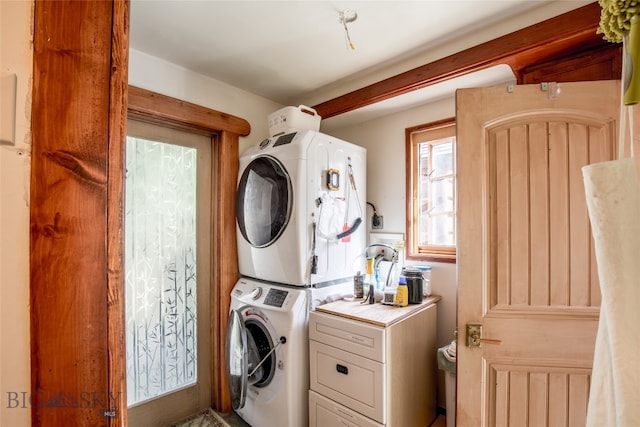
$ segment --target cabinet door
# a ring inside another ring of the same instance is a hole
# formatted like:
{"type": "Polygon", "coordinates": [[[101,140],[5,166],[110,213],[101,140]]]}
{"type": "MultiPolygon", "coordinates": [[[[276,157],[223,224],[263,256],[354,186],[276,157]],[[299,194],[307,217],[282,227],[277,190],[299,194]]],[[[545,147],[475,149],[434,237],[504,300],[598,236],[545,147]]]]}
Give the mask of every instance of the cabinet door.
{"type": "Polygon", "coordinates": [[[386,407],[384,394],[385,382],[383,364],[315,341],[310,341],[310,389],[323,395],[381,423],[385,423],[386,415],[386,407]]]}
{"type": "Polygon", "coordinates": [[[348,408],[322,396],[310,390],[309,399],[309,427],[334,427],[338,426],[357,427],[382,427],[384,426],[348,408]]]}

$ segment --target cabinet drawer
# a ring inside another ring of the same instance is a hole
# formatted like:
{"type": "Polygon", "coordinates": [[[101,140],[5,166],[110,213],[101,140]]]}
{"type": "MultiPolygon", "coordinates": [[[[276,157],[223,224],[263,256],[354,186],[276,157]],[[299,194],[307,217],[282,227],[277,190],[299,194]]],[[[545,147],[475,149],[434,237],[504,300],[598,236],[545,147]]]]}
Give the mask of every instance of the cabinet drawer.
{"type": "Polygon", "coordinates": [[[310,388],[315,391],[366,416],[384,424],[386,416],[385,399],[383,391],[386,387],[382,363],[311,340],[310,345],[310,388]]]}
{"type": "Polygon", "coordinates": [[[309,427],[336,427],[340,426],[353,427],[382,427],[384,426],[356,412],[325,397],[310,390],[309,395],[309,427]]]}
{"type": "Polygon", "coordinates": [[[320,313],[314,311],[310,313],[309,330],[309,338],[316,341],[327,344],[340,349],[383,363],[385,362],[385,330],[381,328],[376,327],[344,318],[320,313]]]}

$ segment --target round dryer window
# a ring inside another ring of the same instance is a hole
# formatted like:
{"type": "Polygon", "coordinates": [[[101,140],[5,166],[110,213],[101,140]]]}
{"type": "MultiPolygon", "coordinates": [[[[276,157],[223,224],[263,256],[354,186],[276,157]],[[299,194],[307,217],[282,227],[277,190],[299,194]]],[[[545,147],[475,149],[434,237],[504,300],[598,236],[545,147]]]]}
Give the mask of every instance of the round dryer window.
{"type": "Polygon", "coordinates": [[[290,177],[280,162],[275,158],[268,156],[261,156],[251,161],[243,172],[238,185],[237,200],[237,220],[239,228],[244,238],[254,247],[260,248],[269,246],[277,240],[285,229],[290,219],[293,197],[290,177]]]}

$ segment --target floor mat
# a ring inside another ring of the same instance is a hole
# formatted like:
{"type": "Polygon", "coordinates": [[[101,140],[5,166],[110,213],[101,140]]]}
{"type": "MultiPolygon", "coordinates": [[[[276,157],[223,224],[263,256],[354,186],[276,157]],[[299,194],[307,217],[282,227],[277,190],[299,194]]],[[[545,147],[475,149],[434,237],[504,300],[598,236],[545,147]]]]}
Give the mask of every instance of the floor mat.
{"type": "Polygon", "coordinates": [[[175,424],[171,424],[171,427],[229,427],[231,426],[227,423],[218,415],[212,410],[208,409],[195,415],[193,415],[175,424]]]}

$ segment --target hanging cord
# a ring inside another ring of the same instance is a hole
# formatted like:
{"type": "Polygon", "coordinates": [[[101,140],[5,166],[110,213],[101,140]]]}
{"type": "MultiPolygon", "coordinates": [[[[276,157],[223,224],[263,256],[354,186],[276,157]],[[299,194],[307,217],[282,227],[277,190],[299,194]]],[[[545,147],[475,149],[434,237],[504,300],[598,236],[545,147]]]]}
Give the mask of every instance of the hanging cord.
{"type": "MultiPolygon", "coordinates": [[[[336,236],[337,239],[341,239],[350,235],[357,230],[362,221],[362,217],[363,215],[353,173],[353,169],[349,158],[348,168],[348,172],[350,184],[350,187],[347,187],[347,202],[349,201],[349,196],[350,190],[353,191],[355,197],[359,215],[360,215],[354,222],[350,228],[341,233],[336,236]]],[[[347,203],[347,208],[345,215],[345,225],[348,215],[348,208],[349,204],[347,203]]]]}
{"type": "Polygon", "coordinates": [[[630,139],[630,154],[633,159],[634,156],[634,132],[633,111],[633,107],[629,105],[628,105],[624,108],[626,108],[629,119],[630,139]]]}
{"type": "Polygon", "coordinates": [[[360,217],[364,216],[363,215],[363,214],[358,194],[355,182],[352,165],[351,166],[350,158],[349,160],[348,167],[348,171],[350,183],[355,196],[358,209],[360,217]]]}
{"type": "MultiPolygon", "coordinates": [[[[620,86],[620,103],[619,124],[618,159],[620,160],[624,158],[624,152],[626,132],[626,118],[627,114],[626,107],[623,102],[624,94],[625,78],[625,74],[627,65],[626,42],[623,37],[623,45],[622,52],[623,50],[622,61],[622,74],[620,86]]],[[[631,141],[631,147],[633,147],[633,141],[631,141]]]]}
{"type": "Polygon", "coordinates": [[[627,50],[627,39],[623,37],[622,73],[620,89],[621,87],[620,102],[620,119],[618,153],[618,159],[624,158],[624,154],[627,132],[626,128],[628,120],[630,143],[630,157],[634,157],[634,128],[632,106],[624,104],[625,80],[625,75],[629,66],[627,50]]]}
{"type": "Polygon", "coordinates": [[[339,16],[338,20],[342,23],[345,33],[345,40],[348,48],[355,51],[355,44],[351,41],[350,34],[348,29],[347,24],[353,22],[357,19],[357,12],[350,10],[339,11],[339,16]]]}
{"type": "Polygon", "coordinates": [[[351,40],[350,37],[349,31],[348,29],[345,21],[343,21],[343,23],[345,31],[345,36],[348,47],[352,49],[350,50],[355,50],[355,46],[351,40]]]}
{"type": "Polygon", "coordinates": [[[312,239],[312,244],[311,265],[310,270],[311,274],[317,274],[318,264],[318,258],[316,252],[316,245],[317,225],[314,219],[312,226],[313,230],[312,239]]]}
{"type": "Polygon", "coordinates": [[[346,205],[345,209],[344,222],[343,221],[344,226],[344,230],[348,229],[347,225],[348,223],[349,212],[350,206],[350,196],[351,190],[350,192],[349,187],[348,186],[345,192],[345,199],[346,205]]]}

